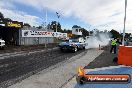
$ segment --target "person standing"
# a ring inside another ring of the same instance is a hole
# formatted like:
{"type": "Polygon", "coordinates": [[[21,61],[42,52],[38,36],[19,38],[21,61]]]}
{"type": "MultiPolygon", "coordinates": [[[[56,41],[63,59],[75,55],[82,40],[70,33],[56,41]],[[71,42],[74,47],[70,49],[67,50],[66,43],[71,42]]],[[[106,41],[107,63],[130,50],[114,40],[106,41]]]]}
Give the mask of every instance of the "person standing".
{"type": "Polygon", "coordinates": [[[125,43],[126,41],[126,46],[130,45],[129,44],[129,42],[127,38],[126,40],[125,43]]]}
{"type": "Polygon", "coordinates": [[[111,48],[110,52],[111,54],[114,49],[114,54],[116,54],[117,41],[117,39],[115,37],[113,40],[112,38],[111,44],[111,48]]]}

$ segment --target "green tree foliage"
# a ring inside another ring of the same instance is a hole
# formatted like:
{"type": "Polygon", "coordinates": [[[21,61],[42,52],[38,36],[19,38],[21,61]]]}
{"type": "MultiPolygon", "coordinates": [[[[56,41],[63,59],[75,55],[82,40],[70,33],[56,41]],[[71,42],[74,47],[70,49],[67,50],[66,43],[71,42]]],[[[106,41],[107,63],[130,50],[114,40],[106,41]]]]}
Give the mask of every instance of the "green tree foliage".
{"type": "Polygon", "coordinates": [[[4,16],[0,11],[0,20],[5,23],[13,21],[9,18],[4,18],[4,16]]]}
{"type": "Polygon", "coordinates": [[[51,22],[50,29],[54,30],[54,32],[56,31],[56,27],[57,27],[57,32],[62,32],[63,30],[61,29],[61,26],[60,23],[57,22],[55,21],[53,21],[51,22]],[[56,26],[56,25],[58,25],[56,26]]]}
{"type": "Polygon", "coordinates": [[[125,33],[125,38],[130,38],[131,34],[132,33],[125,33]]]}
{"type": "Polygon", "coordinates": [[[81,27],[77,25],[73,25],[72,29],[73,28],[81,28],[81,27]]]}
{"type": "Polygon", "coordinates": [[[0,22],[3,23],[4,17],[4,16],[0,11],[0,22]]]}
{"type": "Polygon", "coordinates": [[[41,29],[44,27],[41,26],[39,26],[35,28],[41,29]]]}
{"type": "Polygon", "coordinates": [[[64,33],[72,33],[72,30],[67,29],[69,30],[64,29],[63,32],[64,33]]]}
{"type": "Polygon", "coordinates": [[[117,31],[113,29],[109,32],[112,34],[112,38],[121,38],[121,34],[117,31]]]}
{"type": "Polygon", "coordinates": [[[47,26],[47,29],[51,29],[51,27],[50,22],[47,26]]]}
{"type": "Polygon", "coordinates": [[[31,25],[27,23],[23,23],[25,24],[22,26],[31,27],[31,25]]]}
{"type": "Polygon", "coordinates": [[[3,22],[5,23],[10,22],[11,22],[13,21],[9,18],[4,18],[3,22]]]}
{"type": "Polygon", "coordinates": [[[4,19],[4,15],[0,12],[0,19],[3,20],[4,19]]]}
{"type": "Polygon", "coordinates": [[[89,36],[89,32],[85,29],[83,28],[81,29],[82,31],[82,36],[84,37],[89,36]]]}

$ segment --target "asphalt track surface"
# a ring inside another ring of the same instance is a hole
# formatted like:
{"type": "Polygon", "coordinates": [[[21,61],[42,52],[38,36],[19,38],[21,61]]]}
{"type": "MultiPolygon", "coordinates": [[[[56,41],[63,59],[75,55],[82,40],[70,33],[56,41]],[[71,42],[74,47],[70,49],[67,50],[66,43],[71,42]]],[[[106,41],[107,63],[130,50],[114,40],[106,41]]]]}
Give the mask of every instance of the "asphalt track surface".
{"type": "Polygon", "coordinates": [[[6,88],[11,85],[16,84],[14,83],[19,82],[24,79],[38,72],[51,66],[68,59],[71,58],[71,57],[81,53],[82,52],[84,52],[84,50],[81,50],[75,53],[71,53],[67,52],[63,53],[58,49],[53,49],[55,50],[49,50],[41,52],[39,52],[23,55],[18,56],[10,57],[4,59],[0,59],[0,88],[6,88]]]}
{"type": "Polygon", "coordinates": [[[116,54],[112,53],[110,53],[110,46],[106,46],[108,47],[103,47],[102,50],[104,50],[102,54],[101,54],[91,62],[86,66],[85,65],[84,69],[91,69],[104,67],[115,66],[119,65],[115,62],[113,62],[113,59],[117,57],[118,49],[117,47],[117,53],[116,54]]]}

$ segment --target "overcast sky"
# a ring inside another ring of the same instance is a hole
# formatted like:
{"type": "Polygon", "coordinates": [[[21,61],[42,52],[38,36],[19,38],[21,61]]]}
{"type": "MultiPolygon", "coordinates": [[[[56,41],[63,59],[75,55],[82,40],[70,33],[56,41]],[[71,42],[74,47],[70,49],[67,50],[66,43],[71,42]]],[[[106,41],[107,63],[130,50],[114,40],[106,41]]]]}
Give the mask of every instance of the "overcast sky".
{"type": "MultiPolygon", "coordinates": [[[[45,21],[45,13],[47,8],[48,16],[48,23],[52,21],[53,20],[57,20],[61,23],[63,29],[65,28],[67,29],[71,29],[72,26],[76,24],[79,25],[84,28],[91,30],[94,28],[96,28],[100,30],[105,30],[105,29],[109,30],[114,29],[120,32],[121,30],[121,33],[123,29],[124,13],[124,6],[125,0],[0,0],[0,12],[2,12],[3,13],[5,17],[11,18],[13,20],[23,21],[24,22],[33,25],[37,26],[43,24],[41,23],[45,21]],[[59,13],[61,16],[58,20],[56,14],[55,12],[59,12],[59,13]]],[[[132,4],[131,6],[132,0],[128,0],[127,14],[126,31],[127,32],[131,32],[132,34],[132,4]]]]}

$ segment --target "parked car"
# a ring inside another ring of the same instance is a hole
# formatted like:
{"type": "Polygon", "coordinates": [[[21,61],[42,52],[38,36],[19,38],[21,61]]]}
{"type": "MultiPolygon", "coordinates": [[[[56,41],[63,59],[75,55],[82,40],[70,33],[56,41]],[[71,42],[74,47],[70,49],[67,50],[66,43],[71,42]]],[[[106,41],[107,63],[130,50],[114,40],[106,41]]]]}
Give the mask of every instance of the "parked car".
{"type": "Polygon", "coordinates": [[[76,52],[81,49],[85,49],[85,42],[80,42],[76,39],[71,39],[64,42],[61,42],[59,45],[59,47],[62,52],[69,51],[76,52]]]}

